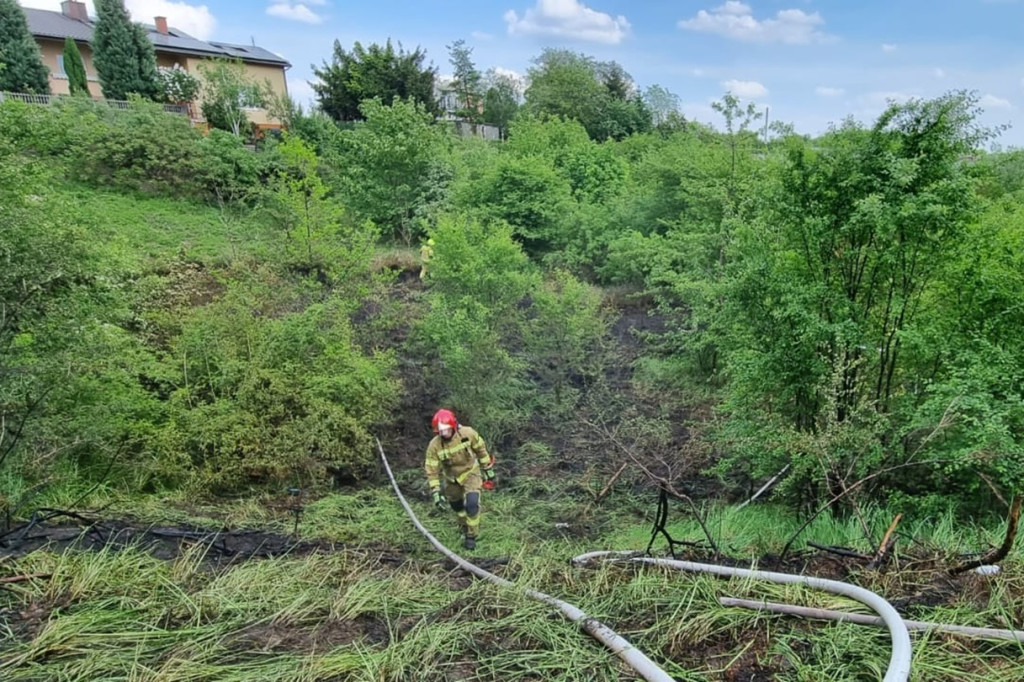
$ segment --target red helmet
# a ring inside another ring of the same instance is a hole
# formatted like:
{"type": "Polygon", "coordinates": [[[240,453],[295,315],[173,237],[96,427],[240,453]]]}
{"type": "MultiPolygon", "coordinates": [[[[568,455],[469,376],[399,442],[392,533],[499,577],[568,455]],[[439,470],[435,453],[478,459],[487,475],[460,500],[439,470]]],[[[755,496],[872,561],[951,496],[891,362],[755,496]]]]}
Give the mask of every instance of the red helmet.
{"type": "Polygon", "coordinates": [[[456,417],[452,411],[445,409],[441,409],[436,412],[432,419],[431,424],[433,432],[438,433],[440,424],[445,424],[449,426],[454,430],[457,430],[458,426],[456,417]]]}

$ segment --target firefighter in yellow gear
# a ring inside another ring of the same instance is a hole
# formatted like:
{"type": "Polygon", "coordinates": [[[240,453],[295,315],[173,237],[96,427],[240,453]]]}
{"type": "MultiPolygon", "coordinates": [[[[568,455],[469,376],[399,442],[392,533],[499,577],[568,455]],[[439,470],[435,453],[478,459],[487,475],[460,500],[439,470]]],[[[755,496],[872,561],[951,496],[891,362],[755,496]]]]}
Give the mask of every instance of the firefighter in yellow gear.
{"type": "Polygon", "coordinates": [[[434,242],[433,238],[429,238],[421,247],[420,255],[421,265],[421,269],[419,275],[420,280],[424,280],[426,276],[428,265],[433,256],[433,250],[434,242]]]}
{"type": "Polygon", "coordinates": [[[432,430],[437,434],[430,442],[426,450],[425,471],[434,504],[440,509],[444,509],[446,505],[456,512],[463,537],[463,546],[470,550],[475,549],[479,529],[481,509],[480,502],[481,490],[494,490],[496,485],[495,460],[489,453],[482,437],[471,427],[460,425],[452,411],[441,409],[432,418],[432,430]]]}

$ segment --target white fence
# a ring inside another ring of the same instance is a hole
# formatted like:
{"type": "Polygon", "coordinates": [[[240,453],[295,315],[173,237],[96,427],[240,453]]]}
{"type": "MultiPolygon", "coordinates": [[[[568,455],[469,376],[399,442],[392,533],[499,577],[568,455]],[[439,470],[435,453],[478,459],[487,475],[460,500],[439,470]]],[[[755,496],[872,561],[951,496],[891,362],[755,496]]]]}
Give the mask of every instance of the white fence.
{"type": "MultiPolygon", "coordinates": [[[[0,102],[10,99],[21,101],[31,104],[48,105],[61,100],[71,98],[66,95],[52,95],[17,93],[0,92],[0,102]]],[[[189,104],[164,104],[163,108],[168,112],[183,115],[189,115],[190,111],[189,104]]],[[[97,98],[92,100],[98,103],[105,103],[111,107],[117,109],[125,110],[130,108],[131,102],[119,100],[110,100],[97,98]]]]}

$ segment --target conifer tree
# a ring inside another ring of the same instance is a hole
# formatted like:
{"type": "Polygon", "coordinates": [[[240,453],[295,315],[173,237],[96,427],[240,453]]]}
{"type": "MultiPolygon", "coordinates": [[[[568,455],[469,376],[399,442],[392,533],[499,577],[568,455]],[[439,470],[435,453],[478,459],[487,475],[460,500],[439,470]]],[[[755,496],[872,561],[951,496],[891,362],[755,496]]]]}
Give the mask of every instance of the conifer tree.
{"type": "Polygon", "coordinates": [[[26,16],[16,0],[0,0],[0,91],[42,94],[50,94],[49,72],[42,60],[40,49],[29,31],[26,16]]]}
{"type": "Polygon", "coordinates": [[[76,43],[71,37],[66,37],[63,54],[64,70],[69,82],[69,91],[72,96],[89,96],[88,81],[83,59],[76,43]]]}
{"type": "Polygon", "coordinates": [[[130,17],[123,4],[123,0],[96,0],[97,21],[95,25],[93,42],[94,62],[104,95],[108,99],[124,100],[132,93],[153,99],[159,95],[159,89],[154,50],[143,28],[132,23],[130,17]]]}

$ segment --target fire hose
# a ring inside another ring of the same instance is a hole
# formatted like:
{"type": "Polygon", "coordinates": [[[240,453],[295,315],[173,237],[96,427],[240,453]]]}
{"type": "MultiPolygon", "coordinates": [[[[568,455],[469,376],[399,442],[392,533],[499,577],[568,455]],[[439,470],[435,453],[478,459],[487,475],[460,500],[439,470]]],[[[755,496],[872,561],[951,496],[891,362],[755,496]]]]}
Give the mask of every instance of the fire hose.
{"type": "MultiPolygon", "coordinates": [[[[882,682],[905,682],[909,677],[912,648],[907,628],[896,610],[880,596],[868,590],[847,583],[819,578],[673,560],[631,556],[629,561],[697,572],[705,572],[727,577],[744,577],[784,584],[799,584],[856,599],[875,610],[889,629],[893,644],[889,667],[882,682]]],[[[672,682],[673,678],[627,640],[600,622],[590,617],[578,607],[536,590],[527,589],[523,592],[529,597],[555,607],[585,632],[599,641],[616,654],[648,682],[672,682]]],[[[485,580],[506,587],[516,587],[513,583],[476,566],[452,552],[432,535],[419,521],[400,489],[378,438],[377,445],[382,462],[398,499],[415,526],[436,549],[465,570],[485,580]]],[[[576,556],[571,562],[578,565],[598,558],[627,555],[634,553],[602,551],[576,556]]]]}
{"type": "MultiPolygon", "coordinates": [[[[649,682],[673,682],[673,678],[627,640],[600,622],[590,617],[580,609],[573,605],[541,592],[526,588],[524,593],[529,597],[547,604],[556,608],[572,621],[578,624],[583,631],[603,644],[616,654],[642,677],[649,682]]],[[[480,578],[505,587],[516,587],[513,583],[476,566],[453,553],[439,541],[421,524],[401,492],[378,438],[377,443],[379,452],[387,474],[402,506],[416,527],[436,549],[461,567],[480,578]]]]}

